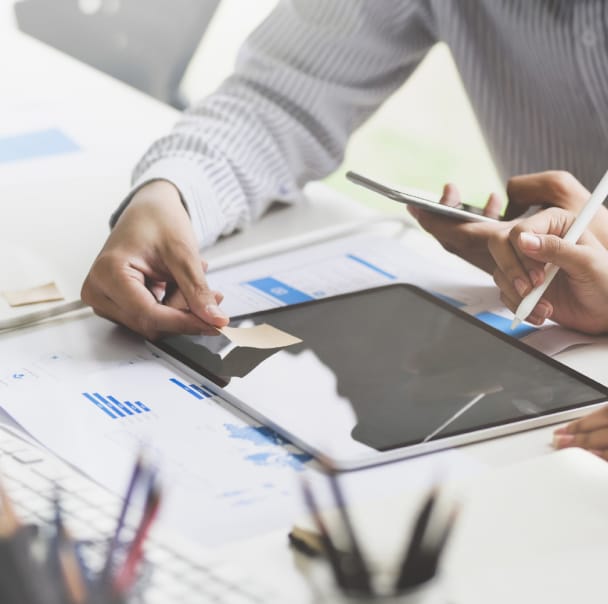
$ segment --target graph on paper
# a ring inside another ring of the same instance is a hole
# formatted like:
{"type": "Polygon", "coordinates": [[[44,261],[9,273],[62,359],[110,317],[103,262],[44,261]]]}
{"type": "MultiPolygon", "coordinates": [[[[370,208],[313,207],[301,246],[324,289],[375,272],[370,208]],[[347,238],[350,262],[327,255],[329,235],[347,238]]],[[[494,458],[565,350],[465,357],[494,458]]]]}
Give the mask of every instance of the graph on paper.
{"type": "Polygon", "coordinates": [[[142,402],[138,400],[131,401],[125,400],[122,401],[114,396],[108,394],[103,396],[97,392],[90,393],[88,392],[82,392],[84,398],[95,406],[100,411],[112,419],[131,417],[151,412],[151,409],[142,402]]]}

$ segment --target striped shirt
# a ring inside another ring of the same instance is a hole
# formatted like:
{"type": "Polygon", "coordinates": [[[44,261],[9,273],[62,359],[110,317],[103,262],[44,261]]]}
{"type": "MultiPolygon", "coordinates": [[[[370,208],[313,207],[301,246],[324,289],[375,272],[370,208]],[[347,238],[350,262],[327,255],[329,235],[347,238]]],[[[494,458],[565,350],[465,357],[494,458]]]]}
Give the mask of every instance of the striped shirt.
{"type": "Polygon", "coordinates": [[[600,0],[284,0],[242,46],[235,71],[215,93],[188,109],[172,131],[154,143],[134,171],[134,189],[158,177],[176,184],[188,208],[200,244],[205,245],[258,217],[273,200],[298,201],[304,183],[324,177],[339,166],[350,134],[408,78],[435,43],[442,41],[448,44],[501,177],[552,169],[567,169],[592,189],[608,166],[608,68],[607,45],[608,3],[600,0]]]}

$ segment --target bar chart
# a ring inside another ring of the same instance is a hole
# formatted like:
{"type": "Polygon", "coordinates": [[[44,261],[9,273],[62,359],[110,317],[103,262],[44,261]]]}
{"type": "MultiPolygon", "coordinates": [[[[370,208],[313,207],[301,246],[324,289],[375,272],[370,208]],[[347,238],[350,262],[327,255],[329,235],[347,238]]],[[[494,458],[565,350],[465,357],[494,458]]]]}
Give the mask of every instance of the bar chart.
{"type": "Polygon", "coordinates": [[[135,416],[151,412],[150,408],[139,400],[132,401],[123,401],[112,395],[102,395],[96,392],[91,393],[87,392],[82,392],[83,397],[91,403],[100,411],[112,419],[126,418],[131,416],[135,416]]]}
{"type": "Polygon", "coordinates": [[[196,399],[201,400],[213,396],[213,392],[212,392],[206,387],[202,385],[192,384],[187,384],[183,382],[176,378],[170,378],[169,381],[176,386],[196,399]]]}

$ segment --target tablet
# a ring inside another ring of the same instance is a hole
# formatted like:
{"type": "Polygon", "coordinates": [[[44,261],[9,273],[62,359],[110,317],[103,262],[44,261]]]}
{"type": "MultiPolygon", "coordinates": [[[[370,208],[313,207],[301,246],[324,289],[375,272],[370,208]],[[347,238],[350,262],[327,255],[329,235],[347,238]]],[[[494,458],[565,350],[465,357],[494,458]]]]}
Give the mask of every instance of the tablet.
{"type": "Polygon", "coordinates": [[[301,343],[278,349],[237,348],[224,336],[173,336],[153,344],[160,355],[194,377],[203,386],[270,427],[311,455],[328,457],[339,469],[353,469],[524,430],[576,417],[608,399],[607,388],[489,326],[412,285],[396,284],[279,308],[234,318],[230,325],[246,327],[266,323],[301,338],[301,343]]]}

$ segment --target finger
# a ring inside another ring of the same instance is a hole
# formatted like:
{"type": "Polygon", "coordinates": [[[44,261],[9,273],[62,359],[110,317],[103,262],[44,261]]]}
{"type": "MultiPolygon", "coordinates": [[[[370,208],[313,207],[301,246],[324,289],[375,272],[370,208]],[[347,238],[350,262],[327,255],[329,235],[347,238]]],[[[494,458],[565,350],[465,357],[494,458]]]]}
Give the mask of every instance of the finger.
{"type": "Polygon", "coordinates": [[[532,206],[537,205],[545,206],[552,205],[574,211],[578,211],[590,196],[589,192],[576,178],[566,171],[547,171],[531,174],[516,176],[510,179],[507,184],[508,203],[506,217],[510,219],[518,216],[532,206]]]}
{"type": "Polygon", "coordinates": [[[534,285],[528,268],[522,261],[521,255],[518,251],[517,247],[513,245],[512,238],[514,232],[518,232],[517,226],[512,229],[506,228],[495,230],[488,240],[488,249],[496,264],[497,270],[505,277],[501,281],[503,291],[509,291],[512,298],[518,297],[521,298],[529,293],[534,285]]]}
{"type": "Polygon", "coordinates": [[[563,210],[551,209],[539,213],[515,225],[508,233],[509,247],[503,240],[491,241],[490,244],[496,244],[496,254],[504,254],[500,259],[497,255],[496,260],[503,271],[508,273],[510,278],[514,280],[518,279],[516,285],[522,296],[528,293],[522,283],[522,278],[528,285],[537,286],[544,281],[546,261],[532,257],[521,249],[521,241],[522,233],[537,233],[563,236],[567,231],[575,216],[563,210]]]}
{"type": "MultiPolygon", "coordinates": [[[[505,276],[498,271],[495,271],[494,278],[495,282],[501,291],[500,298],[507,309],[515,312],[521,301],[521,297],[518,296],[509,285],[505,276]]],[[[526,319],[526,322],[539,326],[543,324],[546,319],[550,318],[553,312],[553,307],[546,299],[541,299],[526,319]]]]}
{"type": "Polygon", "coordinates": [[[449,184],[444,185],[442,196],[439,203],[445,205],[452,207],[460,207],[462,203],[459,191],[455,185],[451,183],[447,183],[449,184]]]}
{"type": "Polygon", "coordinates": [[[586,432],[582,432],[575,434],[560,434],[554,435],[553,444],[556,449],[561,449],[571,447],[580,447],[586,449],[593,449],[597,450],[608,449],[608,427],[604,427],[593,431],[586,432]]]}
{"type": "Polygon", "coordinates": [[[511,310],[515,310],[521,299],[521,295],[514,286],[512,280],[508,278],[502,270],[497,267],[493,274],[494,281],[501,293],[501,299],[506,306],[511,310]]]}
{"type": "Polygon", "coordinates": [[[529,257],[540,262],[554,264],[570,275],[578,275],[589,272],[589,267],[594,266],[595,250],[584,245],[573,244],[553,235],[544,235],[528,233],[521,233],[519,237],[519,249],[529,257]]]}
{"type": "Polygon", "coordinates": [[[207,284],[200,260],[195,246],[182,241],[173,241],[165,248],[163,256],[167,268],[173,277],[184,297],[191,312],[210,325],[223,326],[228,324],[229,319],[217,304],[215,297],[207,284]]]}
{"type": "Polygon", "coordinates": [[[530,314],[526,319],[526,321],[534,325],[539,326],[543,324],[545,320],[549,319],[553,313],[554,308],[552,304],[545,299],[541,299],[536,305],[530,314]]]}
{"type": "Polygon", "coordinates": [[[407,205],[406,209],[414,219],[418,220],[419,218],[419,209],[416,207],[411,205],[407,205]]]}
{"type": "MultiPolygon", "coordinates": [[[[190,311],[187,302],[180,290],[176,289],[169,296],[165,296],[163,300],[163,304],[171,307],[190,311]]],[[[223,300],[224,296],[221,292],[217,291],[212,291],[216,304],[220,304],[223,300]]]]}
{"type": "Polygon", "coordinates": [[[165,334],[200,334],[208,331],[209,327],[193,314],[159,304],[142,283],[132,280],[127,280],[123,283],[119,279],[118,286],[126,296],[126,300],[117,301],[99,290],[89,289],[88,295],[83,295],[83,300],[92,306],[96,314],[121,324],[151,340],[155,340],[165,334]]]}
{"type": "Polygon", "coordinates": [[[605,405],[587,415],[555,430],[554,434],[574,434],[582,432],[586,432],[608,427],[608,405],[605,405]]]}
{"type": "Polygon", "coordinates": [[[500,198],[496,193],[492,193],[489,197],[483,210],[483,215],[486,216],[497,219],[499,219],[502,208],[502,202],[500,198]]]}
{"type": "Polygon", "coordinates": [[[179,289],[175,289],[170,296],[166,296],[163,300],[162,303],[167,306],[178,309],[183,310],[190,310],[187,303],[185,298],[182,293],[179,289]]]}

